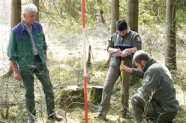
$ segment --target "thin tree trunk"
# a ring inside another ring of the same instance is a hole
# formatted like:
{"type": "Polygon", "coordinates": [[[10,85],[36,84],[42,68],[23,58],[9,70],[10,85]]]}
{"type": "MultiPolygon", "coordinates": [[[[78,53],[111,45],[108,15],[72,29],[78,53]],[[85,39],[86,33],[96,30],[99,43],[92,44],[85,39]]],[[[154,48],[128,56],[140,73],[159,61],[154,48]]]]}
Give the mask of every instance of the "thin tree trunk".
{"type": "Polygon", "coordinates": [[[103,13],[104,13],[101,7],[102,5],[102,0],[97,0],[98,7],[96,9],[96,15],[97,21],[103,23],[101,24],[105,24],[105,21],[103,17],[103,13]]]}
{"type": "Polygon", "coordinates": [[[139,1],[137,0],[127,0],[127,22],[131,30],[138,32],[138,9],[139,1]]]}
{"type": "MultiPolygon", "coordinates": [[[[11,5],[11,29],[18,24],[21,20],[21,0],[12,0],[11,5]]],[[[1,77],[6,77],[11,75],[13,72],[13,70],[11,64],[10,65],[8,71],[1,77]]]]}
{"type": "Polygon", "coordinates": [[[12,0],[11,7],[11,28],[12,28],[18,24],[21,20],[21,0],[12,0]]]}
{"type": "MultiPolygon", "coordinates": [[[[111,34],[115,33],[116,31],[116,23],[119,19],[119,0],[112,0],[112,4],[111,19],[111,34]]],[[[107,61],[107,64],[109,64],[111,59],[112,55],[113,54],[109,53],[109,57],[107,61]]]]}
{"type": "Polygon", "coordinates": [[[166,47],[165,60],[165,64],[169,69],[170,70],[176,70],[176,16],[175,18],[176,14],[176,4],[175,0],[167,0],[166,3],[166,47]]]}
{"type": "MultiPolygon", "coordinates": [[[[138,11],[139,1],[137,0],[127,0],[127,21],[128,25],[132,31],[134,31],[138,32],[138,11]]],[[[134,76],[132,76],[132,78],[131,83],[134,84],[139,82],[139,78],[138,78],[134,76]]]]}
{"type": "Polygon", "coordinates": [[[39,22],[39,0],[32,0],[35,5],[36,5],[38,10],[37,15],[36,21],[39,22]]]}
{"type": "Polygon", "coordinates": [[[115,31],[116,33],[116,23],[119,19],[119,0],[112,0],[112,7],[111,20],[111,33],[112,35],[115,31]]]}

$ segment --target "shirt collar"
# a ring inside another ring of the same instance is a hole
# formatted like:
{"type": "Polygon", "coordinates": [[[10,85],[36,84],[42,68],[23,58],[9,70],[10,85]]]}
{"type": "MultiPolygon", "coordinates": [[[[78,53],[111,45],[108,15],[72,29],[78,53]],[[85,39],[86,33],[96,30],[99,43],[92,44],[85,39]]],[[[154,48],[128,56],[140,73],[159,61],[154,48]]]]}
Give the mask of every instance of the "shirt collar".
{"type": "Polygon", "coordinates": [[[150,58],[145,65],[143,69],[144,72],[146,72],[146,71],[152,64],[157,63],[155,59],[151,58],[150,58]]]}
{"type": "MultiPolygon", "coordinates": [[[[25,31],[23,30],[27,31],[27,29],[25,25],[26,25],[22,19],[21,24],[22,31],[25,31]]],[[[33,30],[37,28],[36,27],[35,22],[31,25],[33,26],[31,27],[33,30]]]]}

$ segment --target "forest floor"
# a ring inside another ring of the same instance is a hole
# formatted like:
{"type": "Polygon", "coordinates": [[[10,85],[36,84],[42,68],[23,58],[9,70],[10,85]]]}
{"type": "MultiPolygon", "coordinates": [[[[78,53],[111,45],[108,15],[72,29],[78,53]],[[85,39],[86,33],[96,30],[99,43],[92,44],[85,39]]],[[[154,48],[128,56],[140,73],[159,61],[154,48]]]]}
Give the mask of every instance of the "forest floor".
{"type": "MultiPolygon", "coordinates": [[[[56,99],[59,97],[61,90],[69,86],[74,85],[78,85],[79,87],[83,87],[83,62],[82,55],[83,47],[82,35],[72,32],[64,35],[60,33],[55,34],[54,38],[48,37],[48,32],[46,32],[47,36],[46,37],[49,48],[48,53],[48,59],[47,63],[54,89],[56,99]]],[[[121,86],[120,79],[116,82],[111,99],[111,109],[107,116],[107,121],[94,119],[98,109],[98,104],[95,104],[90,101],[90,87],[96,85],[103,86],[105,77],[107,73],[109,65],[107,64],[108,54],[106,50],[107,41],[110,37],[109,28],[102,25],[93,30],[87,31],[87,53],[89,51],[88,46],[91,45],[91,65],[87,69],[87,75],[88,109],[88,121],[91,123],[118,123],[122,122],[127,123],[135,123],[134,119],[129,120],[121,119],[119,110],[120,104],[120,88],[121,86]]],[[[26,113],[24,101],[24,89],[22,84],[20,81],[16,81],[12,76],[8,78],[4,78],[0,79],[0,90],[2,90],[0,93],[1,97],[0,103],[2,106],[0,110],[0,122],[11,123],[17,122],[22,123],[26,121],[26,113]],[[9,107],[9,109],[6,108],[6,102],[18,104],[9,107]],[[7,110],[8,112],[8,119],[4,118],[3,117],[7,110]]],[[[164,54],[165,46],[163,42],[163,34],[164,30],[159,30],[158,26],[155,31],[148,28],[144,26],[139,30],[143,43],[143,49],[147,52],[159,62],[164,64],[164,54]]],[[[176,78],[175,83],[177,98],[181,106],[179,113],[174,121],[177,123],[181,123],[185,121],[186,109],[186,105],[185,101],[186,97],[185,87],[185,76],[186,70],[184,66],[186,66],[186,51],[184,50],[185,46],[183,48],[179,48],[177,52],[177,66],[180,73],[178,77],[176,78]],[[179,79],[183,77],[183,80],[179,79]]],[[[84,123],[84,107],[80,106],[72,109],[70,108],[60,108],[56,103],[56,110],[65,117],[62,123],[84,123]]],[[[36,78],[35,80],[35,85],[36,107],[37,111],[38,123],[51,123],[54,121],[46,121],[46,117],[44,96],[41,85],[36,78]]],[[[7,42],[6,44],[3,39],[0,43],[1,47],[0,45],[2,55],[0,55],[0,75],[2,75],[7,71],[9,64],[7,59],[6,52],[7,42]]],[[[141,83],[138,83],[131,86],[130,91],[130,97],[137,92],[137,88],[141,87],[141,83]]],[[[132,113],[131,104],[130,106],[130,110],[132,113]]],[[[185,45],[185,41],[183,45],[185,45]]]]}

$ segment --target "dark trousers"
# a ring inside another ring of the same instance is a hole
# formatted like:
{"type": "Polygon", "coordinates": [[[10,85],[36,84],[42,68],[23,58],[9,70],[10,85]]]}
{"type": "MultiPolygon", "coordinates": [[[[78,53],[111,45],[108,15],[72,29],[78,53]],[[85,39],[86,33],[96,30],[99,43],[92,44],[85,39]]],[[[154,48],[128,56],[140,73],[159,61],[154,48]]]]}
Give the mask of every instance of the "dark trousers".
{"type": "MultiPolygon", "coordinates": [[[[113,87],[120,75],[120,66],[111,66],[108,71],[105,81],[102,95],[102,100],[99,107],[98,112],[105,115],[107,114],[110,108],[110,101],[113,87]]],[[[121,109],[123,114],[127,114],[125,113],[127,112],[129,107],[128,103],[129,99],[129,91],[131,80],[131,75],[129,73],[125,72],[124,73],[123,91],[122,104],[122,109],[121,109]]]]}
{"type": "Polygon", "coordinates": [[[32,67],[24,69],[20,69],[21,74],[23,83],[24,84],[25,92],[25,100],[26,106],[28,113],[29,117],[33,116],[31,115],[36,115],[35,103],[34,90],[34,73],[36,76],[40,81],[41,82],[43,91],[44,91],[46,104],[47,110],[47,114],[49,115],[53,113],[54,111],[54,98],[53,87],[51,83],[48,70],[46,64],[42,64],[41,60],[39,56],[39,55],[35,56],[34,57],[34,65],[32,67]]]}
{"type": "Polygon", "coordinates": [[[152,100],[147,103],[146,104],[142,97],[136,94],[136,95],[133,96],[131,100],[132,105],[135,118],[137,123],[141,123],[142,119],[145,118],[146,120],[150,120],[154,122],[155,123],[171,123],[171,122],[175,117],[177,113],[178,112],[165,112],[164,110],[158,102],[152,99],[152,100]]]}

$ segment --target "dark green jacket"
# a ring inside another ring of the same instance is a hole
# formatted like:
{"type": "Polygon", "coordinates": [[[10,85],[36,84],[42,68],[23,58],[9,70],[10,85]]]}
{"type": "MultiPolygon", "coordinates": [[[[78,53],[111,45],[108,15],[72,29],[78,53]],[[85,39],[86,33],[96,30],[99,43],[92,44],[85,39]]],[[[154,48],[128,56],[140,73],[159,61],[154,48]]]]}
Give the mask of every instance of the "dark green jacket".
{"type": "MultiPolygon", "coordinates": [[[[24,22],[22,21],[13,28],[10,34],[10,36],[8,48],[8,56],[10,61],[15,61],[18,65],[19,68],[27,68],[32,66],[33,64],[34,66],[34,58],[32,46],[32,42],[29,34],[27,31],[25,25],[24,27],[24,22]]],[[[45,37],[42,28],[41,24],[37,23],[39,22],[34,22],[32,26],[32,33],[35,44],[36,47],[39,55],[42,61],[42,63],[45,63],[44,51],[47,49],[47,44],[46,46],[45,37]]]]}
{"type": "Polygon", "coordinates": [[[177,100],[176,99],[176,94],[172,79],[171,74],[167,68],[163,65],[159,63],[157,63],[153,58],[149,59],[143,69],[143,72],[136,69],[133,69],[133,74],[137,75],[141,78],[144,73],[143,80],[143,82],[142,87],[138,89],[138,94],[142,96],[145,100],[147,100],[151,99],[157,101],[163,108],[166,112],[177,112],[179,108],[179,105],[177,100]]]}
{"type": "MultiPolygon", "coordinates": [[[[116,48],[115,46],[116,44],[119,45],[131,46],[132,48],[135,47],[139,50],[141,49],[141,39],[138,33],[133,31],[131,31],[129,30],[124,37],[121,36],[117,33],[119,32],[114,33],[111,37],[111,38],[108,42],[107,49],[108,51],[108,48],[116,48]]],[[[114,65],[119,66],[121,63],[121,58],[117,57],[115,57],[115,52],[112,56],[112,58],[110,64],[110,65],[114,65]]],[[[132,60],[133,54],[129,54],[126,58],[124,58],[125,65],[129,67],[132,67],[132,60]]]]}

